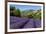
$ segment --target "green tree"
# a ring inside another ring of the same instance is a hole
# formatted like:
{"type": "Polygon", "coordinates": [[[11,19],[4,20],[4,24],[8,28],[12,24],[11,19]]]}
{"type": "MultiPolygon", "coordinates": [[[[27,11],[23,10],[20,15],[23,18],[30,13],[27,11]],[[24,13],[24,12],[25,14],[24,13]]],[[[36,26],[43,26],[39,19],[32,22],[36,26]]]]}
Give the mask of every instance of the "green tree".
{"type": "Polygon", "coordinates": [[[16,9],[14,5],[11,5],[10,8],[10,16],[15,16],[15,13],[14,13],[16,9]]]}
{"type": "Polygon", "coordinates": [[[12,6],[10,6],[10,11],[14,11],[15,10],[15,6],[10,5],[12,6]]]}
{"type": "Polygon", "coordinates": [[[15,14],[16,17],[21,17],[20,9],[16,9],[15,14]]]}
{"type": "Polygon", "coordinates": [[[18,17],[22,16],[20,14],[20,9],[16,9],[14,5],[11,5],[10,8],[10,16],[14,16],[18,17]]]}

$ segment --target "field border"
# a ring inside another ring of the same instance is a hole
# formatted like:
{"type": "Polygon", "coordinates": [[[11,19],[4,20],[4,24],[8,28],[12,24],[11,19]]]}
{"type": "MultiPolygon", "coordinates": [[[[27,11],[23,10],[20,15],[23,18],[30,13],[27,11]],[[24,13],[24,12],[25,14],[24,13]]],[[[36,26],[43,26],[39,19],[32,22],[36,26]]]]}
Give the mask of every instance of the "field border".
{"type": "Polygon", "coordinates": [[[40,32],[45,31],[45,3],[43,2],[33,2],[21,1],[11,1],[5,0],[5,34],[12,33],[20,33],[31,32],[40,32]],[[15,2],[24,3],[28,3],[39,4],[43,4],[43,8],[44,6],[43,11],[43,15],[44,13],[43,18],[43,30],[39,30],[31,31],[26,31],[14,32],[7,32],[7,2],[15,2]]]}

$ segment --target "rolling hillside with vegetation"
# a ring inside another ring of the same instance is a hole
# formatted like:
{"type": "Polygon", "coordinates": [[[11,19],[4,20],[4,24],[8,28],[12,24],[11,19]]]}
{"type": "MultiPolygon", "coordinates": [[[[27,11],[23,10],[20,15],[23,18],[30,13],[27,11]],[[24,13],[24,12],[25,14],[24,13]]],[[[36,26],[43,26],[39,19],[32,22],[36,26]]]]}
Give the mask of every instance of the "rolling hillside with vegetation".
{"type": "Polygon", "coordinates": [[[22,11],[18,8],[17,10],[14,6],[10,6],[10,16],[14,16],[18,17],[27,18],[39,19],[41,19],[41,10],[40,9],[38,10],[30,10],[32,9],[28,10],[22,10],[22,11]]]}

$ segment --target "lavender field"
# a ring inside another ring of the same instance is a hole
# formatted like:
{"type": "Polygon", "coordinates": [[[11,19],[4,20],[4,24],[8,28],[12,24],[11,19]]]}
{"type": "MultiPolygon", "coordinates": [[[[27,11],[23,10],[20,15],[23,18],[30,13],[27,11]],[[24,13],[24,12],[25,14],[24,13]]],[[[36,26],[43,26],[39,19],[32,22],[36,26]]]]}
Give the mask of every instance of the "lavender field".
{"type": "Polygon", "coordinates": [[[41,6],[28,5],[12,5],[11,3],[10,8],[10,29],[16,29],[29,28],[40,28],[41,26],[41,6]]]}
{"type": "Polygon", "coordinates": [[[41,21],[36,19],[35,20],[33,19],[25,18],[21,18],[13,16],[10,16],[10,29],[15,29],[26,28],[37,28],[41,27],[41,21]]]}

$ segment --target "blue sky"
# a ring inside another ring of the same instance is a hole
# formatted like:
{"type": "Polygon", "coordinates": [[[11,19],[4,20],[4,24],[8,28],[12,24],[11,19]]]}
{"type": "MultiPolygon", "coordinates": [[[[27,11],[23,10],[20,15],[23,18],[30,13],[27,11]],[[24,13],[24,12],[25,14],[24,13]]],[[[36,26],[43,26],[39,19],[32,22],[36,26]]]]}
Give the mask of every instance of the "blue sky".
{"type": "Polygon", "coordinates": [[[30,10],[31,9],[36,10],[41,9],[41,6],[37,6],[31,5],[12,5],[10,6],[15,6],[17,10],[19,8],[21,10],[30,10]]]}

